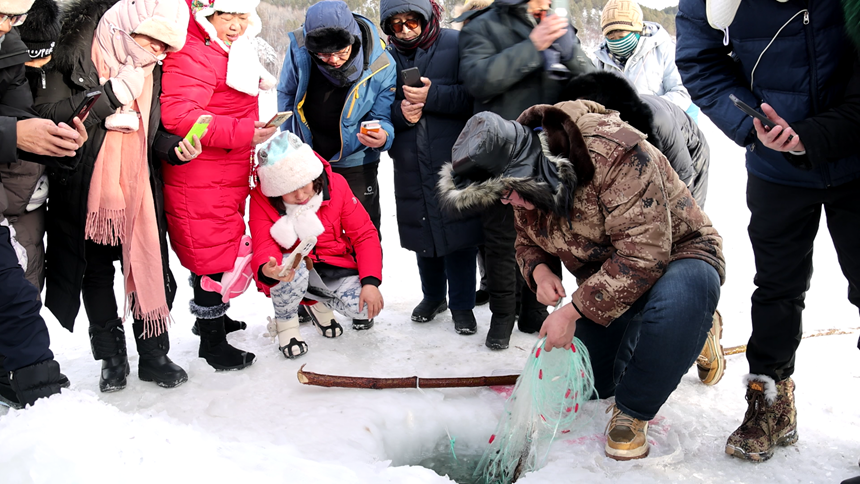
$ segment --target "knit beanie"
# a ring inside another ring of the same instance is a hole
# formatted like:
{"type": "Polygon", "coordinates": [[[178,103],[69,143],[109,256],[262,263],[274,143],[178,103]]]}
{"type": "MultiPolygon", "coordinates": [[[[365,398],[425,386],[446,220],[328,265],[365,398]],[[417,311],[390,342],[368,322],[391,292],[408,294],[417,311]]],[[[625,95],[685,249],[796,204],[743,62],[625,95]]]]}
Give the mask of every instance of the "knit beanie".
{"type": "Polygon", "coordinates": [[[257,172],[259,177],[261,190],[266,197],[278,197],[294,191],[310,183],[320,176],[323,171],[323,164],[308,144],[303,143],[295,134],[288,131],[282,131],[268,141],[259,151],[257,157],[260,162],[257,172]]]}
{"type": "Polygon", "coordinates": [[[609,0],[602,11],[601,20],[601,24],[604,36],[608,35],[611,31],[618,30],[636,32],[640,32],[644,29],[643,14],[641,8],[635,1],[629,0],[609,0]]]}
{"type": "Polygon", "coordinates": [[[36,0],[28,12],[27,20],[17,28],[22,40],[26,44],[31,59],[39,59],[51,56],[60,33],[60,15],[59,8],[55,0],[36,0]]]}
{"type": "Polygon", "coordinates": [[[9,15],[22,15],[27,13],[33,5],[33,0],[0,0],[0,12],[9,15]]]}

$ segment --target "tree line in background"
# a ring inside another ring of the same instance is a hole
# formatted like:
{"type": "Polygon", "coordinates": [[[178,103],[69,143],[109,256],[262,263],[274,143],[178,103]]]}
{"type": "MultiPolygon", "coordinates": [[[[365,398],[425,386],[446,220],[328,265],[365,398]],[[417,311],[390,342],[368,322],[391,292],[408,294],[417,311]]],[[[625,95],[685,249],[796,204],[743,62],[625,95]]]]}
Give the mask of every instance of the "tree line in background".
{"type": "MultiPolygon", "coordinates": [[[[313,0],[263,0],[257,9],[263,23],[261,37],[273,47],[275,53],[268,53],[263,60],[265,66],[274,74],[278,73],[289,43],[287,34],[302,26],[307,8],[317,2],[313,0]]],[[[596,49],[602,38],[602,32],[600,26],[600,14],[607,0],[569,0],[571,14],[574,24],[578,30],[578,35],[586,51],[590,53],[596,49]]],[[[678,6],[668,7],[662,10],[656,10],[642,6],[645,20],[660,23],[674,38],[675,34],[675,17],[678,6]]],[[[379,0],[345,0],[352,11],[361,14],[378,25],[380,15],[379,0]]],[[[462,0],[441,0],[445,16],[442,26],[449,26],[455,6],[463,4],[462,0]]]]}

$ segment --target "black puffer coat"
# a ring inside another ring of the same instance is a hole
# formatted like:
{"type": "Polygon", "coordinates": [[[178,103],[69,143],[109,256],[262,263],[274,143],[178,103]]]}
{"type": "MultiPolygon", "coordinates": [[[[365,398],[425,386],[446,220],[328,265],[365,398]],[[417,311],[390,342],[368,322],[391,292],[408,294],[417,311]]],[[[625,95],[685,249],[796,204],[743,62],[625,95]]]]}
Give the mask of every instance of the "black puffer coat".
{"type": "MultiPolygon", "coordinates": [[[[116,0],[84,0],[69,6],[65,13],[62,32],[46,75],[46,89],[40,92],[36,101],[36,109],[43,117],[57,121],[66,121],[86,94],[98,90],[104,92],[90,112],[85,124],[89,139],[77,152],[79,163],[75,170],[49,170],[50,192],[47,221],[48,243],[46,258],[47,293],[45,303],[62,325],[71,331],[80,307],[80,297],[83,277],[86,266],[85,249],[85,230],[88,194],[95,161],[107,134],[103,120],[121,106],[113,94],[109,82],[100,86],[97,71],[91,59],[91,47],[96,26],[103,15],[114,4],[116,0]]],[[[149,130],[149,162],[150,180],[158,223],[167,303],[171,308],[177,286],[168,265],[168,255],[160,157],[166,157],[167,148],[160,143],[157,155],[153,149],[157,139],[162,140],[158,132],[160,117],[161,68],[157,65],[153,72],[153,88],[149,130]]]]}
{"type": "MultiPolygon", "coordinates": [[[[500,115],[504,118],[514,120],[526,109],[537,104],[555,104],[565,83],[548,77],[544,69],[544,56],[535,47],[529,37],[533,27],[526,10],[527,0],[496,0],[490,7],[472,17],[469,23],[464,26],[460,35],[460,68],[468,91],[475,99],[474,112],[490,111],[500,115]]],[[[593,71],[592,63],[582,50],[574,28],[571,24],[568,31],[572,33],[572,58],[565,64],[573,76],[593,71]]]]}
{"type": "MultiPolygon", "coordinates": [[[[436,189],[440,168],[451,159],[451,149],[472,111],[472,100],[459,80],[458,32],[450,29],[442,29],[437,39],[427,51],[416,49],[410,57],[390,46],[389,51],[396,61],[398,71],[417,66],[423,76],[432,81],[421,119],[414,125],[406,121],[401,110],[401,102],[404,98],[402,76],[398,75],[396,97],[392,107],[392,118],[396,136],[389,154],[393,160],[395,194],[398,224],[401,246],[425,257],[443,256],[467,247],[475,247],[484,241],[480,218],[474,215],[465,216],[441,210],[436,189]]],[[[383,22],[397,10],[386,16],[386,7],[394,8],[399,1],[382,1],[383,22]]]]}

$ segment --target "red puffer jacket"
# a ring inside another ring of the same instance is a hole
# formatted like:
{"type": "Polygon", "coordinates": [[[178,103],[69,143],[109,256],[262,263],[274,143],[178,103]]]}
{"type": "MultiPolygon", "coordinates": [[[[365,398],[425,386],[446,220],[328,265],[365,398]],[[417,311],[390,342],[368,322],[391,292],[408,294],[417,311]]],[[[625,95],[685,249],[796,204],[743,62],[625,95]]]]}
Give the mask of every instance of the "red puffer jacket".
{"type": "Polygon", "coordinates": [[[258,120],[258,98],[245,94],[227,86],[226,82],[228,55],[217,43],[208,41],[208,35],[192,16],[188,30],[187,44],[180,52],[169,54],[163,63],[162,96],[162,121],[167,131],[184,137],[201,114],[209,114],[214,117],[202,142],[204,148],[202,154],[187,164],[175,166],[163,162],[165,207],[171,244],[183,266],[197,274],[215,274],[231,269],[237,256],[240,239],[245,232],[244,209],[249,190],[251,144],[254,133],[254,122],[258,120]]]}
{"type": "MultiPolygon", "coordinates": [[[[323,191],[323,201],[317,215],[324,228],[324,232],[318,236],[318,241],[310,256],[314,262],[321,262],[343,268],[358,269],[360,278],[374,277],[382,281],[382,253],[377,231],[371,221],[366,211],[354,196],[345,180],[341,175],[333,173],[328,162],[320,158],[324,165],[328,182],[323,191]]],[[[250,213],[249,223],[253,242],[253,254],[252,266],[256,278],[259,273],[259,268],[273,257],[280,262],[284,253],[290,253],[299,243],[290,248],[282,248],[272,237],[269,230],[281,216],[276,209],[258,187],[251,192],[250,213]]],[[[268,295],[271,287],[257,280],[258,289],[268,295]]]]}

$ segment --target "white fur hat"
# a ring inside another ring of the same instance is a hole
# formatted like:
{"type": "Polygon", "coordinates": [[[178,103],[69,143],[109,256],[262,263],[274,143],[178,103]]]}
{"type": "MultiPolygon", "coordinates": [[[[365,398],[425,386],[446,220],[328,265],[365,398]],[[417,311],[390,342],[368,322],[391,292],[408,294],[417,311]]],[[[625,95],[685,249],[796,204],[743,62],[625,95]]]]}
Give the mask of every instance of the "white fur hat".
{"type": "Polygon", "coordinates": [[[259,151],[257,156],[260,162],[257,172],[260,180],[261,190],[266,197],[278,197],[296,190],[317,179],[323,171],[323,164],[308,144],[304,144],[294,133],[286,131],[279,133],[266,143],[259,151]]]}
{"type": "Polygon", "coordinates": [[[0,13],[11,15],[22,15],[28,12],[34,3],[34,0],[0,0],[0,13]]]}

